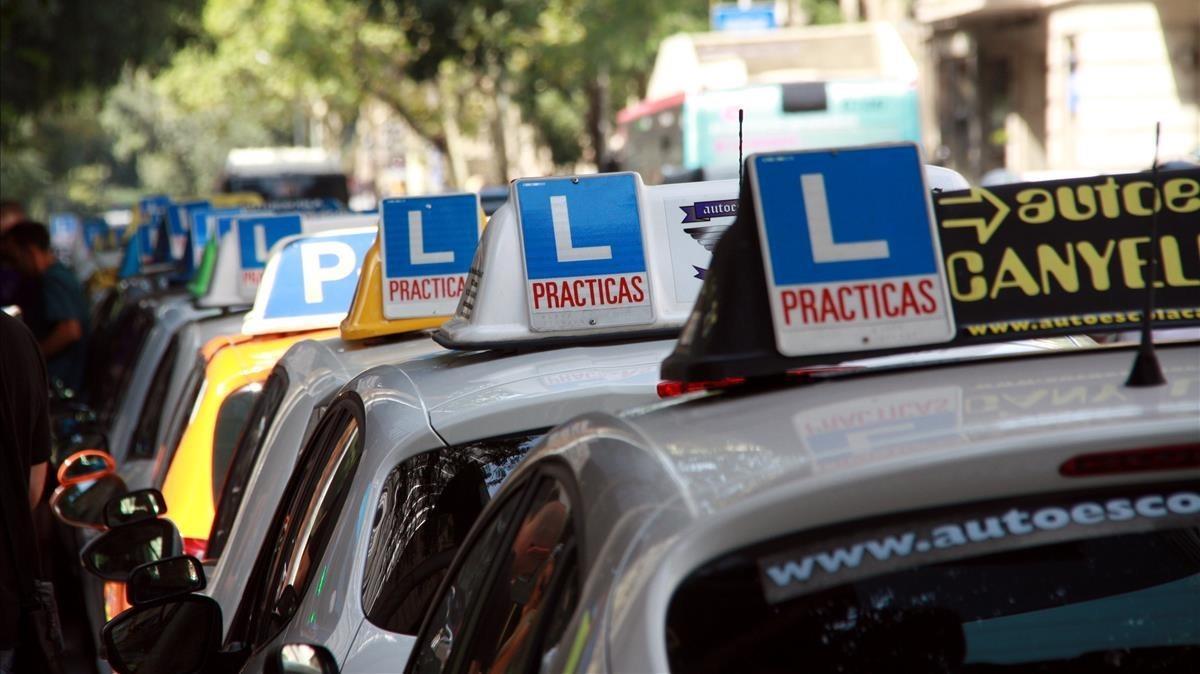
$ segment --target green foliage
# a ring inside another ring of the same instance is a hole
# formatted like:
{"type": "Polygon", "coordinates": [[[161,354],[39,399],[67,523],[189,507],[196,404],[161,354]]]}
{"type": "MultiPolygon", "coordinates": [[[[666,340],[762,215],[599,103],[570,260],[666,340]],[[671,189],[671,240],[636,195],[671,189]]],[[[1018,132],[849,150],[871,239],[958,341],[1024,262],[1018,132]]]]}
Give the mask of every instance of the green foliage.
{"type": "Polygon", "coordinates": [[[809,18],[809,23],[819,25],[841,23],[843,19],[839,3],[835,0],[802,0],[801,5],[804,11],[809,18]]]}
{"type": "Polygon", "coordinates": [[[202,0],[122,0],[49,2],[44,0],[0,0],[0,118],[0,140],[8,140],[23,116],[36,113],[79,92],[100,91],[117,81],[123,69],[130,64],[161,64],[185,41],[194,34],[194,25],[202,0]]]}

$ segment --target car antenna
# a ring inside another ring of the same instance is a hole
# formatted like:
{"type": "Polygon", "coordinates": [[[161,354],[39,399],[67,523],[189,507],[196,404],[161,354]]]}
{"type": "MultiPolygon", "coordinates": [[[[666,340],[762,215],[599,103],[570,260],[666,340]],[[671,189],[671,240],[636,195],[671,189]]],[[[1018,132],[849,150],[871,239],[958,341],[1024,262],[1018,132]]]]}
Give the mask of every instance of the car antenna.
{"type": "Polygon", "coordinates": [[[1145,300],[1141,325],[1140,343],[1134,363],[1126,383],[1130,387],[1150,387],[1162,385],[1166,382],[1154,348],[1152,329],[1154,306],[1154,287],[1157,278],[1159,241],[1158,240],[1158,215],[1161,204],[1161,187],[1159,183],[1159,149],[1161,134],[1161,121],[1156,123],[1154,160],[1151,171],[1156,200],[1152,209],[1150,238],[1151,248],[1149,264],[1149,277],[1146,283],[1145,300]]]}
{"type": "Polygon", "coordinates": [[[744,109],[740,108],[738,110],[738,145],[739,157],[738,161],[739,171],[739,195],[743,185],[743,131],[744,109]]]}

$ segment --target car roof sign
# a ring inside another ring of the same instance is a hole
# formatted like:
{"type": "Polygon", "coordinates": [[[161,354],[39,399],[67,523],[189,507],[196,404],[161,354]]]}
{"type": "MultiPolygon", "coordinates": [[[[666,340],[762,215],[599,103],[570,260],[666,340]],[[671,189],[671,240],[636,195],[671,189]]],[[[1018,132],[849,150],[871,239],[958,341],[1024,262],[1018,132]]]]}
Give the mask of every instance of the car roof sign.
{"type": "Polygon", "coordinates": [[[754,200],[777,349],[784,356],[798,356],[934,344],[948,341],[956,334],[930,197],[916,144],[906,143],[861,148],[760,154],[748,161],[748,180],[754,200]],[[872,198],[862,198],[863,185],[872,185],[872,198]]]}
{"type": "Polygon", "coordinates": [[[386,319],[383,314],[383,295],[384,291],[383,266],[380,251],[380,240],[378,236],[365,255],[354,296],[346,317],[339,326],[342,340],[353,341],[406,333],[439,327],[446,319],[446,315],[398,319],[386,319]]]}
{"type": "Polygon", "coordinates": [[[376,238],[376,227],[361,227],[289,236],[278,241],[272,248],[253,307],[246,315],[242,330],[244,334],[253,335],[327,328],[336,326],[345,316],[353,297],[364,256],[376,238]]]}
{"type": "Polygon", "coordinates": [[[526,272],[530,330],[537,332],[555,332],[654,323],[654,308],[651,301],[645,249],[642,207],[640,198],[640,176],[631,172],[569,178],[526,179],[515,181],[512,188],[522,242],[522,258],[526,272]]]}
{"type": "Polygon", "coordinates": [[[686,215],[681,205],[730,200],[736,195],[736,180],[646,187],[635,172],[587,176],[517,180],[510,187],[510,200],[494,213],[482,238],[455,315],[433,337],[445,347],[463,349],[494,348],[542,348],[574,343],[668,336],[677,332],[701,283],[689,261],[707,264],[707,250],[693,242],[699,256],[675,253],[670,238],[670,227],[682,228],[686,215]],[[676,266],[689,273],[676,273],[676,266]]]}
{"type": "MultiPolygon", "coordinates": [[[[1140,324],[1154,258],[1161,259],[1161,272],[1154,275],[1154,327],[1200,326],[1195,290],[1200,284],[1200,259],[1193,244],[1200,236],[1200,169],[1169,170],[962,189],[962,179],[944,170],[924,169],[933,196],[936,232],[937,265],[940,281],[907,297],[901,285],[886,289],[862,282],[862,273],[812,279],[814,239],[819,239],[824,255],[851,257],[824,264],[839,265],[858,260],[865,268],[909,243],[875,234],[880,221],[896,226],[891,207],[900,197],[891,188],[896,177],[880,178],[880,171],[857,172],[862,200],[888,203],[886,215],[863,213],[861,222],[841,222],[837,205],[848,199],[834,191],[845,189],[823,172],[830,227],[819,238],[803,227],[809,216],[802,178],[810,170],[792,171],[784,178],[799,194],[790,204],[797,227],[790,233],[801,254],[791,260],[775,249],[782,241],[771,220],[787,212],[787,201],[756,200],[760,170],[770,155],[747,158],[747,183],[742,189],[737,219],[717,247],[701,295],[672,354],[663,362],[662,375],[670,381],[691,382],[780,375],[790,369],[923,349],[936,336],[919,333],[907,347],[890,341],[915,334],[905,327],[904,335],[853,334],[833,351],[822,335],[797,338],[777,335],[776,321],[785,309],[839,326],[866,302],[885,313],[917,313],[941,320],[939,301],[948,293],[952,330],[947,347],[1076,334],[1127,331],[1140,324]],[[785,298],[782,293],[797,279],[864,285],[846,291],[785,298]],[[789,270],[785,276],[768,275],[772,265],[806,266],[810,268],[789,270]],[[1148,229],[1156,216],[1160,232],[1153,244],[1148,229]],[[887,302],[875,292],[900,292],[887,302]]],[[[928,258],[924,267],[878,265],[879,278],[903,279],[928,273],[928,258]]],[[[905,199],[911,203],[925,192],[910,178],[905,199]]],[[[837,150],[844,157],[867,152],[867,147],[837,150]]]]}
{"type": "Polygon", "coordinates": [[[458,304],[482,228],[481,210],[478,195],[470,193],[430,196],[418,196],[386,199],[382,201],[380,232],[383,272],[381,280],[383,318],[396,319],[451,315],[458,304]]]}
{"type": "MultiPolygon", "coordinates": [[[[377,214],[345,213],[277,213],[273,214],[243,213],[232,217],[230,230],[221,235],[214,245],[217,252],[213,266],[212,279],[205,294],[197,302],[200,307],[224,307],[249,305],[254,303],[271,246],[288,236],[309,233],[376,225],[378,218],[377,214]]],[[[219,228],[224,218],[217,218],[219,228]]]]}

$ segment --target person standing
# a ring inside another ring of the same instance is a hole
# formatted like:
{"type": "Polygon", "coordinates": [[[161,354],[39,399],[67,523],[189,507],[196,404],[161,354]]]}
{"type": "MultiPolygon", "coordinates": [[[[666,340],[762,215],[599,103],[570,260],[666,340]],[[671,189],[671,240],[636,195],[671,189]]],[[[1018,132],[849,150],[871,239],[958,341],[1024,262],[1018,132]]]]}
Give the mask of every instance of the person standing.
{"type": "Polygon", "coordinates": [[[26,221],[11,226],[3,237],[4,245],[17,268],[26,276],[40,280],[41,291],[38,305],[30,308],[22,307],[27,323],[37,338],[51,379],[60,381],[69,388],[78,391],[83,384],[89,317],[89,310],[86,296],[79,281],[69,269],[58,261],[51,247],[48,229],[41,223],[26,221]]]}
{"type": "Polygon", "coordinates": [[[18,671],[58,672],[57,658],[63,647],[52,586],[39,578],[41,568],[32,512],[42,500],[51,448],[47,370],[33,334],[19,321],[0,311],[0,453],[0,507],[4,533],[0,538],[0,674],[11,674],[18,671]]]}

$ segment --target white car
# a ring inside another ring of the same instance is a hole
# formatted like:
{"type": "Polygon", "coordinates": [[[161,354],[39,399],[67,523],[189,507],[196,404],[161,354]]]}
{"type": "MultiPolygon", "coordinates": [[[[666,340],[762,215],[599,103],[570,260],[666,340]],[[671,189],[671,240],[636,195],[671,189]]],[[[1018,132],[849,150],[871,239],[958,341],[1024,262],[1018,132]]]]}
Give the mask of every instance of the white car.
{"type": "MultiPolygon", "coordinates": [[[[662,374],[696,392],[617,415],[591,413],[552,430],[479,517],[433,600],[405,671],[411,674],[531,671],[569,672],[1006,671],[1191,671],[1200,647],[1200,344],[1161,345],[1156,352],[1165,383],[1147,375],[1146,349],[1098,346],[981,357],[951,317],[949,332],[929,328],[944,304],[868,322],[842,318],[835,328],[867,336],[821,347],[822,339],[780,318],[768,259],[814,268],[889,258],[864,247],[823,263],[813,251],[836,248],[837,238],[798,254],[788,248],[809,237],[781,237],[772,227],[842,229],[856,211],[844,192],[823,215],[765,224],[781,193],[797,204],[795,171],[823,177],[832,194],[851,182],[844,168],[866,152],[874,171],[909,170],[916,149],[887,147],[765,155],[778,180],[761,182],[749,171],[752,198],[717,250],[700,300],[662,374]],[[826,368],[869,356],[868,339],[915,357],[865,369],[826,368]],[[732,273],[758,281],[758,295],[740,294],[732,273]]],[[[920,241],[934,248],[938,237],[918,179],[886,207],[898,217],[855,220],[870,242],[920,241]],[[907,224],[895,227],[905,200],[918,207],[907,224]]],[[[899,284],[882,262],[821,269],[842,283],[860,285],[899,284]]],[[[1055,310],[1020,296],[995,301],[996,312],[1040,319],[1055,310]]],[[[1129,312],[1129,296],[1105,289],[1074,300],[1129,312]]],[[[1066,227],[1025,235],[1041,246],[1078,234],[1066,227]]],[[[927,292],[933,298],[947,279],[939,262],[927,292]]]]}

